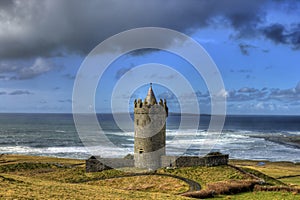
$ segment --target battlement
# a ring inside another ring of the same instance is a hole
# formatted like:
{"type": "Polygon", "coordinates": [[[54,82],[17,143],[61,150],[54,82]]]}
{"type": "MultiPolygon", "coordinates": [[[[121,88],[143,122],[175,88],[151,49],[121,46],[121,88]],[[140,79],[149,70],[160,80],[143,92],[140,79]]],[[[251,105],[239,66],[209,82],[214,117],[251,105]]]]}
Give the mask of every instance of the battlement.
{"type": "Polygon", "coordinates": [[[155,113],[153,112],[157,111],[157,113],[159,113],[159,109],[162,108],[163,108],[166,113],[166,116],[168,116],[168,109],[166,99],[162,100],[161,98],[158,104],[156,101],[152,100],[151,99],[152,103],[149,103],[146,99],[143,101],[140,99],[135,99],[134,104],[134,113],[137,114],[149,114],[149,112],[155,113]],[[150,111],[150,107],[151,109],[153,111],[150,111]]]}

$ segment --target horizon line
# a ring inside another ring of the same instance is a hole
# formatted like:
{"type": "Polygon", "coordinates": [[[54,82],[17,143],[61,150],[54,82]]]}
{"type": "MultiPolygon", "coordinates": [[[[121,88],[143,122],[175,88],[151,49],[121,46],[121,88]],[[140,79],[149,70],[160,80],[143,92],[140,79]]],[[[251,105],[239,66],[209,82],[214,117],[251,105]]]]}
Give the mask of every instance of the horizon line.
{"type": "MultiPolygon", "coordinates": [[[[300,115],[294,114],[238,114],[235,113],[231,114],[225,114],[225,116],[299,116],[300,118],[300,115]]],[[[74,113],[70,112],[0,112],[0,114],[68,114],[73,115],[74,113]]],[[[193,113],[185,113],[173,112],[169,112],[169,115],[191,115],[210,116],[222,116],[222,114],[213,114],[215,115],[204,113],[199,113],[201,114],[193,113]]],[[[112,114],[114,113],[108,112],[97,112],[96,114],[112,114]]],[[[128,112],[117,112],[113,114],[128,114],[128,112]]],[[[76,113],[77,114],[95,114],[93,113],[76,113]]],[[[130,112],[129,114],[134,114],[134,112],[130,112]]]]}

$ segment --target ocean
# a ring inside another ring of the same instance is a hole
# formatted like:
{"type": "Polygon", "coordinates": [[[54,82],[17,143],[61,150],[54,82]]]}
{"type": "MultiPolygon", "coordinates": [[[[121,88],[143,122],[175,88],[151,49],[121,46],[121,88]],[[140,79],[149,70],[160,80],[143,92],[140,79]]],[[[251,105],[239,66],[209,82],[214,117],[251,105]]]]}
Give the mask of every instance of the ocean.
{"type": "MultiPolygon", "coordinates": [[[[167,154],[174,155],[182,154],[189,155],[197,155],[206,147],[204,143],[211,143],[212,148],[206,150],[209,151],[217,151],[228,154],[233,159],[245,159],[260,160],[300,162],[300,116],[241,116],[233,115],[226,116],[225,124],[222,133],[217,137],[207,140],[207,131],[210,120],[210,115],[201,115],[198,130],[188,128],[188,126],[178,129],[181,119],[179,114],[170,114],[167,120],[167,154]]],[[[91,156],[91,152],[83,144],[80,137],[77,132],[75,127],[72,114],[18,114],[14,113],[6,114],[2,113],[0,116],[0,154],[20,154],[50,156],[81,159],[85,159],[91,156]]],[[[133,154],[133,124],[128,124],[128,130],[123,131],[115,124],[112,114],[98,114],[97,117],[100,125],[111,142],[123,151],[102,146],[96,146],[99,151],[99,155],[114,157],[122,157],[129,153],[133,154]]],[[[192,118],[195,116],[191,115],[188,117],[192,118]]]]}

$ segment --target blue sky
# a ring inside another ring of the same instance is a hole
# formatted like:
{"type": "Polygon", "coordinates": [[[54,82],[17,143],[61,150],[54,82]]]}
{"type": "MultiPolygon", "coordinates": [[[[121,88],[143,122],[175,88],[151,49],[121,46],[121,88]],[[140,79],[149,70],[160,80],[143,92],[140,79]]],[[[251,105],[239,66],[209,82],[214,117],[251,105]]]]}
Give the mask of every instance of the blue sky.
{"type": "MultiPolygon", "coordinates": [[[[93,48],[106,39],[122,31],[146,26],[170,28],[186,34],[194,39],[202,45],[217,65],[224,82],[225,88],[224,94],[227,98],[227,114],[265,114],[300,115],[300,2],[295,0],[279,0],[269,1],[265,0],[247,1],[230,0],[182,1],[175,0],[162,2],[158,0],[148,1],[141,0],[123,1],[112,0],[88,1],[47,0],[41,1],[36,0],[18,1],[2,0],[0,4],[0,112],[63,112],[72,113],[72,98],[73,86],[76,75],[84,59],[93,48]]],[[[122,56],[109,66],[99,83],[95,97],[96,107],[96,112],[111,112],[111,95],[113,89],[122,76],[139,65],[154,62],[170,66],[187,78],[198,97],[201,113],[210,113],[210,100],[205,83],[199,74],[195,73],[191,65],[179,57],[167,52],[159,51],[140,51],[122,56]]],[[[170,88],[181,86],[171,85],[160,86],[154,83],[153,88],[158,98],[166,98],[169,103],[170,110],[174,112],[180,112],[180,106],[177,96],[173,94],[170,88]]],[[[121,97],[119,101],[130,101],[127,110],[120,110],[121,113],[132,109],[132,102],[134,98],[144,98],[149,85],[142,85],[132,94],[121,97]]],[[[169,78],[171,83],[172,76],[160,78],[169,78]]],[[[152,76],[161,76],[158,72],[152,76]]]]}

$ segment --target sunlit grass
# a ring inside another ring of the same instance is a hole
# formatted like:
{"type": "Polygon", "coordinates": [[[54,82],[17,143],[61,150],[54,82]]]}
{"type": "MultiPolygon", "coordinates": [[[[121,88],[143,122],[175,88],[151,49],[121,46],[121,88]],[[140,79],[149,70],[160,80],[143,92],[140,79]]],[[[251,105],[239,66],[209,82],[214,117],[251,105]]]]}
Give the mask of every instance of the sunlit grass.
{"type": "MultiPolygon", "coordinates": [[[[109,170],[93,173],[85,173],[85,161],[80,160],[53,158],[32,156],[8,155],[1,155],[0,160],[0,199],[107,199],[191,199],[187,197],[180,196],[180,194],[189,190],[188,184],[179,179],[152,174],[148,175],[121,177],[119,176],[146,173],[143,170],[132,168],[125,170],[109,170]]],[[[226,192],[221,194],[227,194],[226,191],[250,191],[252,187],[253,178],[238,171],[228,166],[218,166],[214,167],[188,167],[173,169],[160,169],[156,171],[160,173],[172,174],[193,180],[201,184],[202,192],[214,190],[226,192]],[[250,184],[248,189],[246,184],[250,184]]],[[[287,176],[294,176],[298,174],[300,165],[283,162],[274,163],[266,162],[264,166],[259,166],[257,161],[232,161],[230,162],[247,169],[264,177],[270,183],[275,182],[271,185],[279,185],[281,181],[295,187],[300,184],[300,176],[281,178],[287,176]],[[272,179],[268,180],[268,176],[280,178],[278,182],[272,179]]],[[[262,199],[300,199],[298,195],[292,192],[260,192],[250,192],[234,195],[214,195],[219,199],[253,199],[257,200],[262,199]]]]}
{"type": "Polygon", "coordinates": [[[148,175],[146,176],[136,176],[132,177],[116,178],[91,182],[89,184],[101,186],[108,186],[112,188],[127,190],[141,191],[154,192],[160,192],[172,194],[179,194],[185,192],[189,190],[189,185],[184,182],[174,178],[170,177],[165,177],[157,175],[148,175]]]}
{"type": "Polygon", "coordinates": [[[300,186],[300,163],[294,164],[296,163],[286,162],[273,162],[263,161],[263,165],[261,165],[262,161],[243,161],[239,160],[233,161],[233,160],[229,162],[235,165],[247,168],[256,170],[265,174],[271,177],[275,178],[284,183],[291,185],[296,185],[300,186]]]}
{"type": "Polygon", "coordinates": [[[300,195],[298,194],[286,192],[249,192],[247,193],[242,193],[234,195],[229,195],[219,196],[218,199],[222,199],[229,200],[229,199],[234,200],[293,200],[300,199],[300,195]]]}
{"type": "Polygon", "coordinates": [[[100,187],[96,185],[78,184],[63,183],[52,181],[42,181],[38,179],[30,177],[22,177],[15,175],[9,175],[10,180],[0,181],[0,187],[5,189],[0,190],[0,199],[25,199],[23,198],[32,199],[130,199],[134,198],[145,199],[165,199],[169,198],[176,199],[184,199],[183,197],[170,194],[159,193],[134,191],[135,192],[130,191],[122,190],[103,185],[100,187]]]}
{"type": "Polygon", "coordinates": [[[203,167],[198,166],[200,167],[186,167],[174,169],[161,169],[157,172],[162,173],[172,174],[180,176],[193,180],[197,182],[204,188],[206,187],[207,183],[209,183],[228,180],[251,180],[252,178],[228,166],[203,167]]]}

